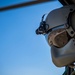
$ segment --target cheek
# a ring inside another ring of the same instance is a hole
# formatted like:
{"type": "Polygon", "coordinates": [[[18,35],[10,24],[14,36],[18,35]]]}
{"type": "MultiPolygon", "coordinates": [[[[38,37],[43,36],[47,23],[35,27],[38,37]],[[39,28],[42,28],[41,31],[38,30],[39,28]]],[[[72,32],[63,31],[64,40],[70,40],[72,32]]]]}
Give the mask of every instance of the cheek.
{"type": "Polygon", "coordinates": [[[48,38],[49,44],[49,45],[53,45],[60,48],[61,47],[65,46],[67,44],[68,40],[67,34],[64,30],[64,32],[60,33],[62,32],[58,33],[51,33],[48,38]]]}
{"type": "Polygon", "coordinates": [[[55,43],[54,39],[55,41],[55,37],[56,33],[51,33],[53,34],[50,34],[48,38],[49,44],[50,45],[54,45],[55,43]]]}
{"type": "Polygon", "coordinates": [[[61,47],[62,47],[66,45],[68,41],[67,33],[66,32],[62,32],[64,33],[59,34],[55,37],[55,41],[58,46],[61,47]]]}

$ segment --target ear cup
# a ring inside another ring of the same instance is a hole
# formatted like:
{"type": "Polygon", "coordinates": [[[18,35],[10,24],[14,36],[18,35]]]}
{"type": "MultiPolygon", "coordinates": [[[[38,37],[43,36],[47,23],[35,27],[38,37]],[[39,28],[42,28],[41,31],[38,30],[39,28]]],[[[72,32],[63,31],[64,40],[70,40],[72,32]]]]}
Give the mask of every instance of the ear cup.
{"type": "Polygon", "coordinates": [[[74,30],[75,32],[75,11],[74,11],[71,18],[71,23],[72,27],[74,30]]]}
{"type": "Polygon", "coordinates": [[[70,12],[68,16],[67,23],[68,25],[72,27],[75,32],[75,10],[71,12],[70,12]]]}

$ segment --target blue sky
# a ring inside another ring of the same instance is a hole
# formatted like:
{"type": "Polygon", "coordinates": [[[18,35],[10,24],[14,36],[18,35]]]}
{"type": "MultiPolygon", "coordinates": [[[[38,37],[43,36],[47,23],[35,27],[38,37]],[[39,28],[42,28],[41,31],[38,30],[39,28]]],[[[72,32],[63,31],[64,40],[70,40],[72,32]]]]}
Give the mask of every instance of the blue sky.
{"type": "MultiPolygon", "coordinates": [[[[1,12],[0,13],[0,75],[61,75],[63,73],[64,69],[65,68],[59,68],[55,66],[52,62],[50,51],[50,48],[47,43],[43,35],[36,36],[35,31],[38,27],[41,20],[42,15],[51,11],[54,9],[62,7],[62,5],[57,1],[54,2],[51,2],[35,5],[27,7],[20,8],[7,11],[1,12]]],[[[16,3],[24,2],[24,0],[3,0],[0,2],[0,6],[4,6],[16,3]]]]}

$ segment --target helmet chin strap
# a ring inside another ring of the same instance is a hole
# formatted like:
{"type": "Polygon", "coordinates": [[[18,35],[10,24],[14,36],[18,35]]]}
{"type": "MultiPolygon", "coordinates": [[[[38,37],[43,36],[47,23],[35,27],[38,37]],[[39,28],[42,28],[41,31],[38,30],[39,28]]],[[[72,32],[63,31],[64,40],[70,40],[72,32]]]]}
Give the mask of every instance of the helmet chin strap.
{"type": "Polygon", "coordinates": [[[66,30],[71,37],[74,37],[75,36],[75,32],[72,28],[71,25],[68,29],[67,27],[66,30]]]}

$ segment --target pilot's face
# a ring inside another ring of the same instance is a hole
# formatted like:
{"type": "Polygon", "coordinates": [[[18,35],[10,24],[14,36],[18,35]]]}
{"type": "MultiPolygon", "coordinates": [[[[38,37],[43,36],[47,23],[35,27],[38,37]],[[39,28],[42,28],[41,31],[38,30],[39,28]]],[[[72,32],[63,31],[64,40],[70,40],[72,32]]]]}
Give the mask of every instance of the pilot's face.
{"type": "Polygon", "coordinates": [[[47,39],[50,46],[53,45],[56,47],[60,48],[64,46],[68,43],[70,37],[67,32],[65,28],[62,27],[58,28],[60,27],[52,29],[52,31],[48,33],[48,34],[47,38],[49,39],[47,39]]]}

